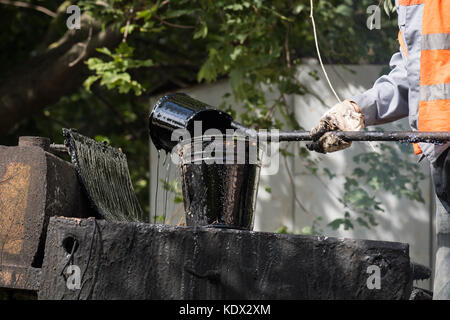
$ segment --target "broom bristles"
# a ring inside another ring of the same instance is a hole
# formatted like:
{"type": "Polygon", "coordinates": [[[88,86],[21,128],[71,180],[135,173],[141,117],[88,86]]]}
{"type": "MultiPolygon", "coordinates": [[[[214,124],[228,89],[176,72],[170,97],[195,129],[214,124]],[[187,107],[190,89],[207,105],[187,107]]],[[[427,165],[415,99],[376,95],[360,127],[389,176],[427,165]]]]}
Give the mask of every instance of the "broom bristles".
{"type": "Polygon", "coordinates": [[[63,129],[63,134],[65,138],[65,143],[69,150],[70,155],[81,183],[90,201],[92,206],[104,219],[112,221],[139,221],[143,216],[143,212],[135,193],[131,181],[127,163],[126,155],[117,149],[84,136],[71,129],[63,129]]]}

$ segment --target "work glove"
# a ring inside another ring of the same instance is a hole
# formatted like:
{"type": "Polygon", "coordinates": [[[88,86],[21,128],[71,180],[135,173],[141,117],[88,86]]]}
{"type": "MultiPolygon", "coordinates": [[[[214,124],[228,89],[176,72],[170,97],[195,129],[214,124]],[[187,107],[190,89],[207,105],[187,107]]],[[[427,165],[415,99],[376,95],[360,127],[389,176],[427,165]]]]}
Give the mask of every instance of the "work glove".
{"type": "Polygon", "coordinates": [[[321,153],[329,153],[345,149],[351,146],[352,142],[350,141],[346,141],[329,132],[330,131],[359,131],[364,129],[364,116],[357,105],[349,100],[346,100],[341,103],[337,104],[324,114],[320,120],[319,125],[314,128],[310,133],[314,142],[307,144],[307,149],[321,153]]]}

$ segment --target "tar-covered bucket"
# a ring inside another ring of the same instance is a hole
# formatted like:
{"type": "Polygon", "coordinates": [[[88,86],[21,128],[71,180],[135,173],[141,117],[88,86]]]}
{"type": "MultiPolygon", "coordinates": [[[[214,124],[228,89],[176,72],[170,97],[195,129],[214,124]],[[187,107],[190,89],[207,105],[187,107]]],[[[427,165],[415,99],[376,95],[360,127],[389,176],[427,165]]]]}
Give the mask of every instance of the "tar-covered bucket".
{"type": "Polygon", "coordinates": [[[252,230],[263,152],[263,148],[257,140],[247,137],[235,135],[223,135],[199,136],[182,142],[176,147],[181,173],[182,187],[187,226],[206,226],[210,227],[252,230]]]}

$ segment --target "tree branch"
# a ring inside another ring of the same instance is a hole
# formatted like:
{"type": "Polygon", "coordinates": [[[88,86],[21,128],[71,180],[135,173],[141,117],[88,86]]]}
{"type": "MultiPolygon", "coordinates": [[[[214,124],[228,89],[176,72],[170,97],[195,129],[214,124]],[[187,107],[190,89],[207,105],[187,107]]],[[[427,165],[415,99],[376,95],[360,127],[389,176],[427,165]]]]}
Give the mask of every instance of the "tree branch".
{"type": "Polygon", "coordinates": [[[193,29],[196,27],[192,26],[189,26],[176,24],[168,22],[165,20],[164,20],[158,16],[155,15],[155,18],[163,24],[167,25],[168,26],[183,29],[193,29]]]}
{"type": "Polygon", "coordinates": [[[88,38],[85,43],[79,44],[83,49],[83,50],[79,56],[73,61],[69,63],[69,67],[73,67],[74,66],[86,56],[86,52],[89,44],[92,38],[92,32],[93,28],[91,26],[89,29],[89,33],[88,38]]]}
{"type": "Polygon", "coordinates": [[[119,32],[109,27],[102,31],[100,26],[93,25],[93,30],[90,37],[88,32],[89,24],[82,24],[82,30],[68,30],[62,40],[58,45],[10,72],[0,86],[0,133],[4,132],[21,120],[40,111],[59,100],[61,96],[69,94],[82,84],[87,70],[83,62],[90,57],[98,54],[96,48],[105,46],[111,47],[120,43],[121,36],[119,32]]]}
{"type": "Polygon", "coordinates": [[[295,191],[296,188],[293,176],[289,168],[289,166],[286,157],[283,157],[284,159],[285,166],[287,171],[291,186],[293,196],[295,201],[304,212],[309,216],[311,216],[311,214],[300,201],[297,196],[295,191]]]}
{"type": "Polygon", "coordinates": [[[44,7],[38,5],[34,5],[30,3],[20,1],[0,0],[1,5],[2,4],[9,5],[26,8],[33,9],[40,12],[45,14],[53,18],[54,18],[58,15],[56,13],[44,7]]]}

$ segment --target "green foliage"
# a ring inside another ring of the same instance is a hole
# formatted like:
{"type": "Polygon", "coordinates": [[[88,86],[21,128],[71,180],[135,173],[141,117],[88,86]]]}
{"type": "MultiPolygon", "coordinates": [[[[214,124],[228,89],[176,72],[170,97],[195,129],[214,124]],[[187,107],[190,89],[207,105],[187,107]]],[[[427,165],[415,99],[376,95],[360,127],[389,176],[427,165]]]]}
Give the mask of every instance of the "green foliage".
{"type": "Polygon", "coordinates": [[[275,233],[284,234],[294,234],[310,236],[315,236],[323,234],[323,230],[320,227],[320,223],[323,219],[320,215],[313,220],[311,226],[306,226],[302,228],[300,232],[293,232],[288,229],[288,227],[284,226],[281,227],[276,230],[275,233]]]}
{"type": "Polygon", "coordinates": [[[283,226],[281,227],[275,231],[275,233],[284,234],[289,234],[288,228],[285,226],[283,226]]]}
{"type": "Polygon", "coordinates": [[[176,181],[166,181],[162,179],[160,179],[160,181],[162,184],[163,189],[171,193],[173,193],[174,197],[174,203],[183,203],[183,196],[182,191],[180,187],[179,181],[175,180],[176,181]]]}
{"type": "MultiPolygon", "coordinates": [[[[223,109],[228,110],[238,101],[246,110],[239,115],[243,123],[257,128],[288,127],[295,129],[303,128],[295,118],[286,101],[285,95],[292,94],[305,95],[308,91],[303,83],[299,83],[296,75],[296,67],[301,65],[301,58],[305,56],[315,56],[309,16],[309,0],[299,1],[231,1],[227,0],[209,1],[196,1],[180,0],[175,2],[166,1],[153,3],[142,1],[135,1],[131,3],[124,1],[82,1],[81,3],[95,18],[107,23],[113,22],[119,25],[123,34],[127,28],[132,37],[132,42],[145,38],[158,38],[160,43],[169,33],[178,38],[177,45],[191,37],[191,50],[198,44],[203,51],[203,61],[199,68],[196,79],[200,82],[211,82],[225,76],[229,77],[235,101],[230,101],[222,104],[223,109]],[[279,98],[268,102],[263,89],[268,86],[279,91],[279,98]],[[276,112],[281,117],[272,117],[276,112]]],[[[376,35],[367,31],[365,24],[366,14],[365,9],[372,1],[316,1],[316,20],[318,21],[322,50],[328,62],[359,63],[362,56],[375,62],[383,58],[387,47],[391,47],[393,42],[384,30],[389,29],[395,24],[385,22],[383,31],[376,35]],[[383,53],[380,57],[381,50],[374,56],[373,49],[377,46],[383,46],[383,53]]],[[[102,79],[100,84],[126,92],[133,90],[137,94],[142,93],[143,87],[126,73],[126,69],[151,66],[151,61],[158,61],[154,58],[140,61],[150,61],[149,65],[116,63],[118,54],[113,55],[104,51],[114,60],[107,63],[94,58],[88,62],[89,68],[96,72],[84,82],[87,89],[92,82],[102,79]]]]}
{"type": "Polygon", "coordinates": [[[329,226],[335,230],[337,230],[341,225],[344,227],[344,231],[345,230],[353,229],[353,224],[351,221],[350,217],[350,213],[347,211],[346,211],[343,218],[336,219],[330,223],[329,222],[329,226]]]}
{"type": "Polygon", "coordinates": [[[142,60],[138,60],[132,59],[134,48],[128,46],[126,42],[122,42],[113,54],[108,48],[101,48],[96,50],[111,58],[111,61],[105,62],[99,58],[90,58],[87,62],[88,68],[95,71],[97,73],[88,77],[83,84],[88,92],[93,83],[100,79],[100,85],[104,85],[110,90],[116,88],[118,89],[119,93],[127,93],[132,89],[136,95],[141,95],[144,89],[142,85],[136,81],[131,79],[130,74],[126,72],[126,70],[144,67],[151,67],[153,63],[152,59],[142,60]]]}
{"type": "Polygon", "coordinates": [[[388,16],[390,16],[391,13],[395,12],[395,4],[393,0],[383,0],[383,6],[385,11],[388,16]]]}
{"type": "Polygon", "coordinates": [[[424,203],[419,187],[419,182],[425,178],[424,174],[420,171],[420,167],[417,163],[406,161],[393,145],[385,144],[380,144],[381,153],[377,153],[373,152],[360,154],[354,157],[354,162],[359,165],[365,165],[366,171],[361,166],[355,169],[353,175],[364,180],[372,190],[376,191],[383,189],[399,197],[406,196],[409,200],[413,200],[424,203]]]}
{"type": "MultiPolygon", "coordinates": [[[[382,205],[377,199],[377,191],[386,192],[395,195],[399,198],[405,197],[410,200],[424,203],[419,184],[425,177],[418,164],[408,161],[399,149],[393,145],[385,144],[379,144],[380,152],[373,152],[361,153],[353,158],[354,163],[358,165],[353,171],[351,176],[345,178],[344,191],[343,196],[339,200],[345,207],[356,215],[356,221],[360,226],[368,228],[372,226],[377,226],[376,217],[376,212],[384,212],[382,205]]],[[[328,225],[334,229],[338,229],[341,225],[346,229],[353,229],[354,224],[352,223],[351,214],[347,211],[343,219],[336,219],[328,225]]],[[[411,152],[410,147],[407,152],[411,152]]]]}

